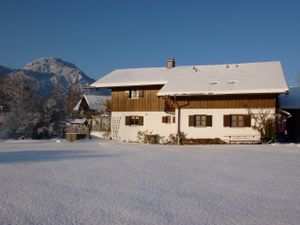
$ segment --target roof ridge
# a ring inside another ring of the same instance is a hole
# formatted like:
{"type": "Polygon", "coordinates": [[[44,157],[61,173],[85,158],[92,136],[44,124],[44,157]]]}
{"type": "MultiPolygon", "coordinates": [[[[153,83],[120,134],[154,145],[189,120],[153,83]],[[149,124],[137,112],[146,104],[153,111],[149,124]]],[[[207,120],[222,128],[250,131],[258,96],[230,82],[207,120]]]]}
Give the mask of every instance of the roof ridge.
{"type": "MultiPolygon", "coordinates": [[[[175,67],[171,69],[170,70],[173,70],[177,68],[181,68],[198,67],[215,67],[219,66],[236,65],[245,65],[254,64],[271,63],[281,63],[281,61],[279,60],[275,60],[271,61],[263,61],[240,63],[231,63],[213,64],[204,64],[196,65],[198,64],[186,65],[180,65],[175,67]]],[[[112,71],[129,70],[134,70],[151,69],[164,69],[168,70],[170,69],[167,68],[162,66],[163,67],[141,67],[123,68],[119,68],[112,71]]]]}

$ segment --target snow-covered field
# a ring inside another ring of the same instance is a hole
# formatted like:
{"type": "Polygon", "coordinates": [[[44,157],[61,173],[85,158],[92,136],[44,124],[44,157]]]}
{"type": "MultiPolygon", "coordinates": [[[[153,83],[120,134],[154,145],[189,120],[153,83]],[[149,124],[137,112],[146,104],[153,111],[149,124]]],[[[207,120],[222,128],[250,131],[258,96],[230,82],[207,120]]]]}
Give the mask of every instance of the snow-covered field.
{"type": "Polygon", "coordinates": [[[167,146],[118,143],[98,140],[69,143],[63,141],[6,141],[0,142],[0,224],[106,224],[123,224],[134,225],[153,224],[188,225],[197,224],[216,225],[227,224],[280,225],[300,224],[300,147],[296,145],[248,145],[196,146],[167,146]]]}

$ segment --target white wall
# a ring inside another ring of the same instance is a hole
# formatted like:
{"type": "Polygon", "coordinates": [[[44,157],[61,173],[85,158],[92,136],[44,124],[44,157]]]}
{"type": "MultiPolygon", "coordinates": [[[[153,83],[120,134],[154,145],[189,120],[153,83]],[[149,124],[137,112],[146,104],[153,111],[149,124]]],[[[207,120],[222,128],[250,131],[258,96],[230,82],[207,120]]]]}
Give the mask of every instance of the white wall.
{"type": "MultiPolygon", "coordinates": [[[[259,133],[250,127],[244,127],[240,128],[232,127],[223,127],[223,116],[227,114],[248,114],[248,109],[181,109],[181,118],[180,122],[181,126],[181,131],[185,134],[187,138],[219,138],[223,140],[228,139],[228,136],[255,136],[256,139],[259,139],[259,133]],[[194,115],[196,114],[201,114],[212,115],[212,127],[189,127],[188,120],[189,115],[194,115]]],[[[162,116],[169,116],[164,112],[112,112],[111,129],[113,139],[121,141],[137,141],[137,131],[151,131],[155,134],[159,134],[161,138],[161,142],[169,137],[170,134],[177,134],[178,112],[177,108],[175,114],[177,122],[169,124],[162,123],[162,116]],[[144,126],[125,126],[125,116],[144,116],[144,126]]],[[[275,108],[266,108],[264,109],[251,109],[251,112],[256,113],[263,111],[270,111],[271,113],[275,113],[275,108]]],[[[251,125],[254,125],[254,120],[252,118],[251,125]]]]}
{"type": "Polygon", "coordinates": [[[138,131],[152,131],[152,134],[159,134],[161,143],[163,140],[168,138],[170,134],[176,134],[177,131],[175,123],[165,124],[167,123],[162,123],[162,116],[173,116],[164,112],[112,112],[111,129],[113,139],[123,141],[137,141],[137,135],[138,131]],[[125,126],[125,116],[144,116],[144,126],[125,126]]]}
{"type": "MultiPolygon", "coordinates": [[[[228,136],[256,136],[255,138],[259,139],[260,135],[259,132],[250,127],[224,127],[223,122],[224,115],[233,114],[248,114],[248,109],[239,109],[181,109],[181,131],[185,134],[187,138],[219,138],[225,140],[229,138],[228,136]],[[196,114],[201,114],[212,115],[212,127],[189,127],[188,120],[189,115],[194,115],[196,114]]],[[[264,109],[250,109],[252,113],[256,113],[264,111],[265,112],[275,113],[275,108],[266,108],[264,109]]],[[[251,124],[253,126],[255,122],[252,117],[251,124]]],[[[178,113],[176,109],[176,115],[178,113]]]]}

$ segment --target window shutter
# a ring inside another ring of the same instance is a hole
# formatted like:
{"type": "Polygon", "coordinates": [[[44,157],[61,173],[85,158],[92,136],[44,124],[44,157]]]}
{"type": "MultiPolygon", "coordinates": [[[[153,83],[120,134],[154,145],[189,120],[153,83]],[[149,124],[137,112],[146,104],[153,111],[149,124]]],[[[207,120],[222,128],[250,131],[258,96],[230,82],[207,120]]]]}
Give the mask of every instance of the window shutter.
{"type": "Polygon", "coordinates": [[[189,115],[189,125],[190,127],[194,127],[195,125],[195,116],[193,115],[189,115]]]}
{"type": "Polygon", "coordinates": [[[224,124],[224,127],[230,127],[230,117],[232,116],[228,115],[224,115],[224,122],[223,120],[224,124]]]}
{"type": "Polygon", "coordinates": [[[162,123],[166,123],[167,121],[166,122],[167,117],[166,116],[162,116],[162,123]]]}
{"type": "Polygon", "coordinates": [[[129,127],[131,118],[130,116],[126,116],[125,119],[125,125],[128,125],[129,127]]]}
{"type": "Polygon", "coordinates": [[[251,127],[251,115],[244,115],[244,127],[251,127]]]}
{"type": "Polygon", "coordinates": [[[207,115],[206,118],[206,126],[208,127],[212,127],[212,115],[207,115]]]}
{"type": "Polygon", "coordinates": [[[139,116],[139,125],[142,126],[143,126],[143,116],[139,116]]]}
{"type": "Polygon", "coordinates": [[[175,123],[176,122],[175,115],[173,118],[173,123],[175,123]]]}
{"type": "Polygon", "coordinates": [[[143,98],[144,96],[144,90],[139,90],[139,98],[143,98]]]}

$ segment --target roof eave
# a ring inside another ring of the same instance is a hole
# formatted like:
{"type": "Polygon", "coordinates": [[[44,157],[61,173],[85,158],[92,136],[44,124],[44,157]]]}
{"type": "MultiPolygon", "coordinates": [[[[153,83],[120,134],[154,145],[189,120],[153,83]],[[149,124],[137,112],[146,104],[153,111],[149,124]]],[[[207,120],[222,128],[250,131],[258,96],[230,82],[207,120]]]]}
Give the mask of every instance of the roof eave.
{"type": "Polygon", "coordinates": [[[259,91],[238,91],[234,92],[230,91],[226,92],[227,91],[221,92],[212,92],[214,91],[208,92],[187,92],[183,93],[167,92],[159,92],[158,91],[157,96],[210,96],[215,95],[213,96],[224,95],[239,95],[244,94],[242,95],[260,94],[286,94],[290,91],[287,89],[280,89],[282,90],[277,90],[259,91]]]}
{"type": "Polygon", "coordinates": [[[158,82],[149,82],[139,83],[135,82],[129,83],[123,84],[125,83],[118,83],[102,84],[92,84],[88,87],[91,88],[107,88],[124,87],[141,86],[150,86],[159,85],[163,85],[167,83],[166,81],[162,81],[158,82]]]}

